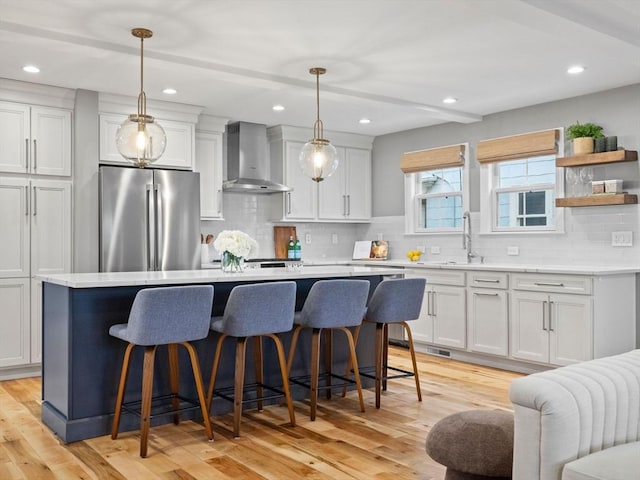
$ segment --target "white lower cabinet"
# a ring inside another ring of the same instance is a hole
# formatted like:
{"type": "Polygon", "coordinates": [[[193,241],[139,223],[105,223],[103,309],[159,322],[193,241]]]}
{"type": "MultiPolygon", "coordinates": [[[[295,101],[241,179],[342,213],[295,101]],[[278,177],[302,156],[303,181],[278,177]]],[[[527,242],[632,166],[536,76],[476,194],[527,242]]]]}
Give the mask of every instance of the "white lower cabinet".
{"type": "Polygon", "coordinates": [[[468,349],[473,352],[484,353],[506,357],[508,353],[508,296],[505,290],[470,288],[469,293],[468,316],[468,349]]]}
{"type": "Polygon", "coordinates": [[[525,360],[562,366],[593,358],[592,343],[592,296],[516,291],[511,294],[511,356],[515,359],[525,360]]]}
{"type": "Polygon", "coordinates": [[[2,312],[2,322],[0,322],[0,367],[9,367],[25,365],[31,363],[30,352],[30,278],[0,278],[0,308],[2,312]]]}
{"type": "Polygon", "coordinates": [[[466,290],[464,286],[465,272],[433,272],[416,270],[404,276],[409,277],[425,277],[427,281],[419,320],[410,323],[413,337],[416,342],[428,343],[433,345],[461,349],[466,348],[466,290]],[[431,284],[438,281],[445,284],[431,284]]]}

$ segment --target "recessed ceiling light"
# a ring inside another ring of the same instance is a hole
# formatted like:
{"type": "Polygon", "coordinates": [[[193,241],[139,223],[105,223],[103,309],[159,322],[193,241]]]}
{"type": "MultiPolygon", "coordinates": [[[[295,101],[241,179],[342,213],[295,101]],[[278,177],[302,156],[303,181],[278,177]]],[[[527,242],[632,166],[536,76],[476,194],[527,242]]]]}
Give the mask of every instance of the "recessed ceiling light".
{"type": "Polygon", "coordinates": [[[362,124],[367,124],[371,123],[371,120],[367,118],[363,118],[359,120],[359,123],[362,124]]]}
{"type": "Polygon", "coordinates": [[[177,90],[173,88],[165,88],[162,92],[165,94],[169,95],[173,95],[177,93],[177,90]]]}
{"type": "Polygon", "coordinates": [[[573,66],[567,69],[567,73],[575,75],[575,74],[579,74],[585,71],[585,67],[581,66],[573,66]]]}
{"type": "Polygon", "coordinates": [[[457,102],[458,100],[457,98],[451,97],[447,97],[443,99],[443,103],[448,104],[452,104],[457,102]]]}
{"type": "Polygon", "coordinates": [[[37,67],[33,65],[27,65],[23,67],[23,71],[27,72],[28,73],[39,73],[40,71],[41,70],[37,67]]]}
{"type": "Polygon", "coordinates": [[[282,105],[275,105],[271,108],[275,111],[281,111],[285,110],[285,107],[282,105]]]}

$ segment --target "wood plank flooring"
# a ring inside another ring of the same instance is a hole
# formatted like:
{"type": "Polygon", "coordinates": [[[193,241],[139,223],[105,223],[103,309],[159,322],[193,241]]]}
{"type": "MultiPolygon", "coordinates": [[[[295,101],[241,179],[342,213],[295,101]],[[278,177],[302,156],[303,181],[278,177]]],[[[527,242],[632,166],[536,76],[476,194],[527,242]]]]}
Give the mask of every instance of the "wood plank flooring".
{"type": "MultiPolygon", "coordinates": [[[[393,480],[402,479],[439,480],[444,477],[444,467],[430,460],[424,449],[426,435],[433,424],[448,414],[474,408],[511,410],[508,394],[509,383],[521,374],[463,363],[427,355],[418,355],[424,402],[417,402],[413,378],[390,381],[388,390],[383,393],[381,410],[375,410],[373,391],[365,390],[366,413],[359,412],[356,393],[350,392],[345,399],[337,395],[331,400],[319,400],[318,416],[315,422],[308,421],[309,403],[305,401],[295,403],[297,427],[289,427],[286,407],[270,406],[260,413],[250,409],[242,418],[241,439],[232,438],[232,414],[212,418],[215,442],[208,443],[202,424],[190,421],[151,428],[148,459],[139,458],[139,432],[124,432],[114,441],[108,436],[63,445],[40,420],[40,377],[0,382],[0,480],[71,479],[159,480],[228,479],[393,480]]],[[[390,363],[410,370],[407,350],[391,347],[390,363]]]]}

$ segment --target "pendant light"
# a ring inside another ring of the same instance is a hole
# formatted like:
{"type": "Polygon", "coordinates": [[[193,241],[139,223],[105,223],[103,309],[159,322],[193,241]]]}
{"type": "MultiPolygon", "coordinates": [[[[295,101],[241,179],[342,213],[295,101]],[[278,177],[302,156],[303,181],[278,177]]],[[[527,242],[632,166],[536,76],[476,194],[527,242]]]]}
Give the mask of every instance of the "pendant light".
{"type": "Polygon", "coordinates": [[[319,76],[326,73],[326,68],[315,67],[310,69],[309,73],[316,76],[316,96],[317,118],[314,124],[313,131],[313,139],[306,143],[302,149],[299,158],[299,163],[304,173],[316,182],[320,182],[334,173],[338,165],[338,156],[336,148],[331,144],[329,140],[323,138],[323,124],[320,119],[319,108],[319,76]]]}
{"type": "Polygon", "coordinates": [[[146,96],[143,86],[143,48],[144,38],[152,38],[153,32],[145,28],[134,28],[131,32],[133,36],[140,39],[140,90],[137,103],[137,113],[129,115],[127,119],[120,125],[116,133],[116,143],[119,153],[136,166],[143,168],[155,161],[163,154],[166,147],[166,135],[164,130],[155,120],[153,116],[146,114],[146,96]]]}

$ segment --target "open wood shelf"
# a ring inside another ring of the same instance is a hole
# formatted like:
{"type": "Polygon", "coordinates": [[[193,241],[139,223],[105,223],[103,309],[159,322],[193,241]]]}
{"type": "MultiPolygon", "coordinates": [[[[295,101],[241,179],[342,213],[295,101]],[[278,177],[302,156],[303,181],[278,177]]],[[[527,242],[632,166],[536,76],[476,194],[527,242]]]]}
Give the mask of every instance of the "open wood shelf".
{"type": "Polygon", "coordinates": [[[576,207],[597,206],[634,204],[638,203],[637,195],[624,193],[620,194],[603,194],[580,197],[556,198],[556,207],[576,207]]]}
{"type": "Polygon", "coordinates": [[[556,159],[556,167],[562,167],[587,166],[601,164],[622,162],[637,161],[638,157],[637,151],[625,150],[616,150],[614,151],[588,154],[584,155],[568,157],[561,157],[556,159]]]}

